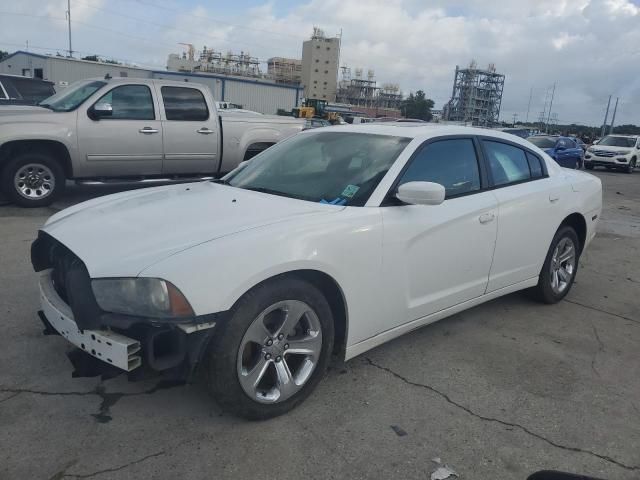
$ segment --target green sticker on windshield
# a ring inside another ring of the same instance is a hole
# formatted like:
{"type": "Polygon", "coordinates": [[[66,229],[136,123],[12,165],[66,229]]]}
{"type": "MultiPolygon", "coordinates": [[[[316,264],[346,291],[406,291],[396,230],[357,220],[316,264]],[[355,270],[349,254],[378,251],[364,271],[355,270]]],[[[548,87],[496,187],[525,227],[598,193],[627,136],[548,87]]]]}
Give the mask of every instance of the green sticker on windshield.
{"type": "Polygon", "coordinates": [[[353,185],[348,185],[343,191],[341,195],[341,196],[349,198],[351,198],[356,194],[360,187],[353,185]]]}

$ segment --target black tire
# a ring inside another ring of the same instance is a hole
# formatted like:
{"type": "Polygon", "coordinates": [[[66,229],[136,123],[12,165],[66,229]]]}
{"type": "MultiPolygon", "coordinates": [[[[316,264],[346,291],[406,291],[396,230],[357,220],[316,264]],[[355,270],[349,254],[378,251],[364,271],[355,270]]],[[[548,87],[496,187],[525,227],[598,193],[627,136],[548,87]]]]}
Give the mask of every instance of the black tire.
{"type": "Polygon", "coordinates": [[[624,171],[626,171],[624,172],[630,174],[634,173],[634,172],[636,165],[636,160],[634,157],[630,162],[628,166],[624,171]]]}
{"type": "Polygon", "coordinates": [[[562,226],[557,231],[552,241],[539,276],[539,280],[537,285],[529,290],[530,295],[535,299],[541,302],[549,304],[557,303],[565,297],[570,291],[576,276],[579,264],[580,250],[580,244],[575,230],[569,226],[562,226]],[[575,265],[567,286],[562,292],[558,293],[554,291],[551,285],[552,281],[551,269],[551,265],[553,254],[558,244],[565,238],[570,239],[573,244],[575,251],[575,265]]]}
{"type": "Polygon", "coordinates": [[[227,319],[212,339],[208,349],[208,357],[205,361],[207,369],[206,374],[209,390],[219,405],[226,411],[243,418],[251,420],[263,420],[281,415],[294,408],[309,396],[323,376],[329,363],[334,341],[334,322],[329,304],[321,292],[310,283],[293,277],[281,277],[257,286],[244,295],[232,308],[227,319]],[[250,397],[241,386],[238,376],[237,365],[239,352],[245,332],[260,313],[275,303],[287,300],[296,300],[304,302],[311,307],[320,322],[322,334],[322,346],[318,361],[312,374],[298,392],[284,401],[268,404],[259,402],[250,397]]]}
{"type": "Polygon", "coordinates": [[[3,192],[12,203],[24,207],[39,207],[48,206],[57,199],[64,190],[65,182],[65,177],[64,170],[54,157],[46,153],[37,151],[20,153],[9,160],[2,170],[0,177],[0,182],[3,192]],[[18,186],[14,180],[19,171],[29,165],[40,166],[45,168],[41,169],[35,168],[36,174],[38,170],[43,170],[49,178],[49,183],[44,184],[39,188],[33,187],[34,196],[30,198],[22,194],[18,186]],[[43,192],[39,195],[35,195],[35,192],[43,192]],[[47,184],[51,187],[46,189],[47,184]]]}
{"type": "Polygon", "coordinates": [[[592,170],[594,169],[594,165],[590,163],[585,163],[585,165],[584,165],[587,170],[592,170]]]}

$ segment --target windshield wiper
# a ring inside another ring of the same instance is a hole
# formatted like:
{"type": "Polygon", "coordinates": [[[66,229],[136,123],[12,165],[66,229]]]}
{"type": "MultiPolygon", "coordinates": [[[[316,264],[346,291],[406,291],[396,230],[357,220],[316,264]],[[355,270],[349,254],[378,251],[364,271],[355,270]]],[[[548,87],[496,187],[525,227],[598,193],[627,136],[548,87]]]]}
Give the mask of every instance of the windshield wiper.
{"type": "Polygon", "coordinates": [[[241,188],[252,191],[269,194],[279,196],[304,200],[307,200],[303,196],[299,196],[263,187],[239,187],[241,188]]]}
{"type": "Polygon", "coordinates": [[[53,110],[53,109],[50,104],[44,103],[39,103],[38,106],[43,107],[48,109],[53,110]]]}
{"type": "Polygon", "coordinates": [[[220,178],[218,179],[212,179],[211,182],[219,184],[228,185],[230,186],[231,185],[228,180],[227,180],[220,178]]]}

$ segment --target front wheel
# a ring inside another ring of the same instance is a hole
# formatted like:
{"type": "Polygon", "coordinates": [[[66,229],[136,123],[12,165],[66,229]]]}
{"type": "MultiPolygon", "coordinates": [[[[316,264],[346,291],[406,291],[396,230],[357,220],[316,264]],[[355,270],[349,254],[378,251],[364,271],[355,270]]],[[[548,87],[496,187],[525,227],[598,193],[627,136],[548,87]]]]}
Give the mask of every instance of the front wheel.
{"type": "Polygon", "coordinates": [[[594,169],[594,165],[590,163],[585,163],[585,165],[584,165],[587,170],[592,170],[594,169]]]}
{"type": "Polygon", "coordinates": [[[253,420],[265,419],[281,415],[294,408],[310,394],[322,377],[327,367],[333,346],[334,328],[331,310],[325,298],[317,288],[307,282],[293,278],[280,278],[258,286],[243,296],[232,309],[227,320],[209,346],[208,380],[211,393],[222,408],[238,416],[253,420]]]}
{"type": "Polygon", "coordinates": [[[625,172],[630,174],[634,172],[636,165],[636,159],[632,159],[629,164],[625,171],[625,172]]]}
{"type": "Polygon", "coordinates": [[[40,207],[50,205],[60,194],[64,188],[65,180],[64,170],[58,162],[48,154],[39,152],[25,152],[17,155],[9,161],[2,171],[0,181],[2,185],[2,189],[12,203],[25,207],[40,207]]]}
{"type": "Polygon", "coordinates": [[[577,272],[579,257],[579,241],[575,230],[568,226],[563,226],[556,233],[552,241],[540,274],[538,284],[530,290],[534,298],[544,303],[553,304],[563,299],[571,289],[577,272]]]}

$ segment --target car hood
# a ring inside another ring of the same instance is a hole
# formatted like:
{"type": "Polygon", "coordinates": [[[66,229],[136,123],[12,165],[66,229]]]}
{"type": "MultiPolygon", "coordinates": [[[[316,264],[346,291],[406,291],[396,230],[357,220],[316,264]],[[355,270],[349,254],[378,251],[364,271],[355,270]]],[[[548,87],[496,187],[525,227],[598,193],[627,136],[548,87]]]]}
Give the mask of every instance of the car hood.
{"type": "Polygon", "coordinates": [[[51,114],[55,112],[46,108],[32,105],[0,105],[0,118],[9,115],[16,115],[20,116],[22,115],[45,114],[51,114]]]}
{"type": "Polygon", "coordinates": [[[172,255],[202,243],[278,222],[290,221],[309,215],[332,214],[343,208],[255,192],[209,182],[203,182],[131,191],[94,199],[64,210],[51,217],[42,229],[73,251],[85,264],[92,277],[136,276],[147,267],[172,255]]]}
{"type": "Polygon", "coordinates": [[[627,151],[632,150],[636,147],[632,146],[626,147],[611,146],[607,146],[595,144],[591,148],[592,151],[601,151],[612,152],[627,151]]]}

